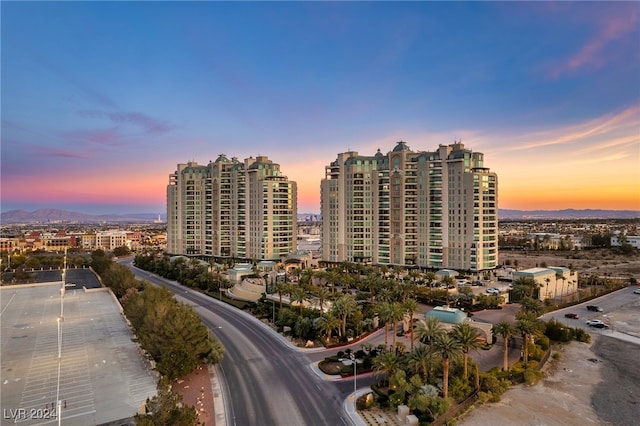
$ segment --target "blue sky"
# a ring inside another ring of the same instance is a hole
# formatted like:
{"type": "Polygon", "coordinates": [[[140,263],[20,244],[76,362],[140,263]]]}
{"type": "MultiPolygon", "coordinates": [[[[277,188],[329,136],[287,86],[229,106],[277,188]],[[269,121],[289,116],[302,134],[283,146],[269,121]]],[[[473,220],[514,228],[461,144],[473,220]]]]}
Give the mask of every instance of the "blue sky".
{"type": "Polygon", "coordinates": [[[2,170],[2,210],[53,207],[92,213],[164,212],[166,184],[177,163],[195,161],[204,164],[221,154],[240,158],[266,154],[291,179],[299,182],[299,211],[319,212],[319,188],[325,167],[341,152],[353,150],[365,155],[389,151],[401,139],[414,150],[431,150],[460,138],[467,148],[485,153],[485,164],[500,175],[500,208],[545,209],[574,208],[640,209],[640,2],[549,2],[73,2],[1,2],[2,19],[2,170]]]}

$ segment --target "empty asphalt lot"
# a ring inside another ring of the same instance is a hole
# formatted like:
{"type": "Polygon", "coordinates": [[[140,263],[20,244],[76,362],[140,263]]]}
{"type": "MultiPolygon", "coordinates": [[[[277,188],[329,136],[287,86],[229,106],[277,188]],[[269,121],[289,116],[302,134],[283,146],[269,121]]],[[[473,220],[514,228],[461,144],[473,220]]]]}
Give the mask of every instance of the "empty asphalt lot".
{"type": "Polygon", "coordinates": [[[131,338],[125,321],[114,298],[106,289],[84,290],[67,289],[61,309],[60,283],[20,286],[3,286],[0,291],[1,351],[1,425],[8,425],[17,423],[25,425],[58,424],[56,400],[62,401],[62,425],[97,425],[133,416],[145,400],[156,394],[156,378],[131,338]],[[64,317],[57,328],[62,309],[64,317]]]}

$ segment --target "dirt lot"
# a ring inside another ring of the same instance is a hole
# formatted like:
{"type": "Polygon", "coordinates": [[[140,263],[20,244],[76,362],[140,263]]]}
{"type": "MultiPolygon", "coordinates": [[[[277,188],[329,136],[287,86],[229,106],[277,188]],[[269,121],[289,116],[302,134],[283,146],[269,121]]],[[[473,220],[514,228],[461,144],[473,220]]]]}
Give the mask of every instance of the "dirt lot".
{"type": "Polygon", "coordinates": [[[518,386],[506,392],[499,403],[481,405],[472,409],[458,424],[465,425],[486,425],[507,424],[530,425],[627,425],[638,424],[640,416],[640,365],[637,361],[638,345],[602,336],[595,336],[592,345],[575,342],[560,348],[560,358],[549,362],[543,370],[545,377],[543,381],[534,386],[518,386]]]}
{"type": "Polygon", "coordinates": [[[614,277],[634,277],[640,281],[640,258],[637,254],[629,256],[624,256],[619,254],[615,254],[612,250],[597,250],[562,252],[509,252],[511,251],[500,252],[500,263],[504,264],[508,261],[513,268],[517,260],[518,270],[540,266],[545,263],[548,266],[558,266],[569,267],[580,274],[586,273],[589,274],[608,275],[614,277]]]}

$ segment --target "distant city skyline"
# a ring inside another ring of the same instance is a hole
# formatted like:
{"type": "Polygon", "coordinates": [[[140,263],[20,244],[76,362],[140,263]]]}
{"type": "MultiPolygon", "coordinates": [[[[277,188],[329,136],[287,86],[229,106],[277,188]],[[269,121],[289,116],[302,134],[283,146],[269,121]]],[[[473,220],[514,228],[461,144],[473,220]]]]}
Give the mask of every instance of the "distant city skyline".
{"type": "Polygon", "coordinates": [[[402,139],[413,151],[431,151],[458,140],[474,151],[485,153],[485,165],[499,175],[499,208],[529,210],[591,209],[640,210],[640,7],[634,2],[95,2],[1,2],[2,106],[0,210],[54,208],[93,214],[165,213],[167,183],[177,164],[192,161],[205,164],[223,154],[241,159],[262,155],[279,164],[284,175],[298,183],[298,212],[320,212],[320,184],[325,168],[340,152],[355,151],[364,156],[389,151],[402,139]]]}

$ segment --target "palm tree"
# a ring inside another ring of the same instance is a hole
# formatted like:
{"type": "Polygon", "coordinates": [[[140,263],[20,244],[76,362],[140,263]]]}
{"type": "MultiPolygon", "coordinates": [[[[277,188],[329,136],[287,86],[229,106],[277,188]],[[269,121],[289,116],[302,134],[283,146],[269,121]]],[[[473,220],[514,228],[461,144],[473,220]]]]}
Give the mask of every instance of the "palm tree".
{"type": "Polygon", "coordinates": [[[321,287],[319,288],[318,288],[315,294],[318,300],[320,311],[321,313],[324,312],[323,305],[324,307],[324,302],[328,300],[330,296],[330,294],[326,288],[322,287],[321,287]]]}
{"type": "Polygon", "coordinates": [[[374,302],[375,294],[377,288],[379,284],[379,278],[376,274],[372,273],[371,273],[367,275],[367,276],[364,283],[366,288],[369,290],[370,294],[370,302],[372,303],[374,302]]]}
{"type": "Polygon", "coordinates": [[[334,316],[330,313],[324,313],[317,319],[316,323],[316,327],[323,331],[326,336],[327,340],[327,345],[331,339],[332,331],[340,326],[340,320],[334,316]]]}
{"type": "Polygon", "coordinates": [[[462,353],[462,346],[455,338],[448,334],[443,333],[436,337],[432,345],[434,353],[438,354],[443,359],[443,397],[445,400],[448,396],[448,381],[449,377],[450,361],[458,358],[462,353]]]}
{"type": "Polygon", "coordinates": [[[330,285],[331,285],[331,289],[332,295],[335,294],[335,285],[338,280],[339,280],[340,276],[337,270],[331,269],[333,270],[327,271],[326,278],[330,285]]]}
{"type": "Polygon", "coordinates": [[[333,305],[332,310],[341,320],[342,325],[341,327],[340,336],[346,335],[346,327],[347,317],[353,314],[357,307],[356,301],[351,294],[345,294],[336,299],[333,305]]]}
{"type": "Polygon", "coordinates": [[[416,312],[418,304],[415,299],[407,299],[403,305],[405,313],[409,314],[410,339],[410,349],[413,350],[414,346],[414,327],[413,323],[414,313],[416,312]]]}
{"type": "Polygon", "coordinates": [[[299,307],[299,311],[301,315],[304,306],[304,302],[307,298],[307,294],[303,287],[297,286],[294,290],[292,294],[291,301],[291,305],[293,305],[293,302],[297,302],[299,307]]]}
{"type": "Polygon", "coordinates": [[[405,311],[403,305],[398,302],[393,302],[391,305],[391,319],[393,323],[393,347],[395,348],[396,344],[397,326],[397,322],[402,320],[404,316],[405,311]]]}
{"type": "Polygon", "coordinates": [[[536,317],[540,316],[544,311],[544,305],[540,300],[529,297],[525,297],[520,301],[522,313],[530,313],[536,317]]]}
{"type": "Polygon", "coordinates": [[[418,336],[418,340],[426,344],[431,344],[438,335],[444,334],[444,329],[442,324],[437,318],[433,317],[428,317],[418,323],[418,327],[416,331],[418,336]]]}
{"type": "Polygon", "coordinates": [[[537,282],[533,278],[529,277],[521,277],[513,281],[513,288],[512,292],[520,298],[525,297],[529,297],[533,298],[535,294],[535,290],[539,287],[537,282]]]}
{"type": "Polygon", "coordinates": [[[398,369],[400,364],[400,357],[393,351],[384,351],[376,356],[372,361],[373,369],[374,373],[385,373],[387,378],[387,382],[389,382],[389,378],[391,378],[398,369]]]}
{"type": "Polygon", "coordinates": [[[517,321],[515,326],[517,330],[521,333],[523,340],[523,364],[526,366],[528,363],[528,354],[529,356],[528,346],[529,340],[539,332],[539,324],[536,318],[533,315],[529,314],[520,317],[517,321]]]}
{"type": "Polygon", "coordinates": [[[455,282],[453,278],[449,275],[444,275],[446,276],[443,276],[440,282],[444,285],[446,286],[446,304],[449,305],[449,287],[454,285],[455,282]]]}
{"type": "Polygon", "coordinates": [[[431,365],[435,362],[435,356],[433,352],[427,346],[423,345],[419,345],[409,353],[408,361],[408,365],[411,369],[419,374],[425,381],[428,379],[431,365]]]}
{"type": "Polygon", "coordinates": [[[420,275],[420,271],[416,269],[413,269],[408,272],[409,279],[410,278],[413,283],[416,283],[418,277],[419,279],[420,275]]]}
{"type": "Polygon", "coordinates": [[[282,309],[282,295],[286,293],[287,293],[289,285],[286,283],[282,282],[278,282],[276,285],[276,292],[278,293],[279,299],[279,307],[281,311],[282,309]]]}
{"type": "Polygon", "coordinates": [[[506,321],[501,321],[492,326],[492,332],[494,335],[498,335],[502,336],[503,340],[503,371],[508,371],[509,367],[508,360],[508,347],[509,337],[513,334],[514,330],[513,326],[510,322],[506,321]]]}
{"type": "Polygon", "coordinates": [[[469,351],[472,349],[478,349],[481,345],[480,341],[478,340],[479,334],[478,330],[474,327],[467,323],[459,323],[453,330],[453,337],[461,344],[463,353],[464,365],[464,373],[465,380],[468,376],[468,363],[469,351]]]}
{"type": "Polygon", "coordinates": [[[391,291],[391,290],[386,287],[382,287],[378,293],[378,297],[377,300],[384,303],[390,303],[393,299],[393,295],[391,291]]]}
{"type": "Polygon", "coordinates": [[[388,347],[388,325],[392,318],[392,313],[391,304],[387,302],[380,304],[378,313],[380,320],[384,322],[385,330],[385,348],[388,347]]]}

